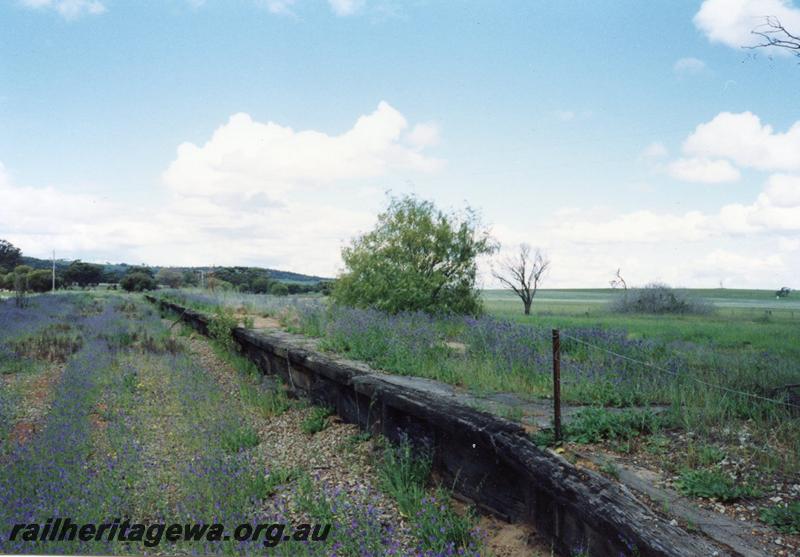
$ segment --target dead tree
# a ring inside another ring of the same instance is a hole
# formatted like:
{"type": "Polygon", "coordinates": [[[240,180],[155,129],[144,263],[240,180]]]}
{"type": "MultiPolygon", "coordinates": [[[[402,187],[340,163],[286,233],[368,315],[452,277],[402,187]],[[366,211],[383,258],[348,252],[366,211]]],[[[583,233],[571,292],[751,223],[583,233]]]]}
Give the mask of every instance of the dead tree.
{"type": "Polygon", "coordinates": [[[532,255],[531,247],[524,243],[520,245],[518,257],[508,257],[501,262],[498,270],[492,268],[492,275],[506,287],[511,289],[522,301],[524,305],[524,314],[529,316],[532,302],[545,273],[550,266],[550,262],[537,248],[532,255]]]}
{"type": "Polygon", "coordinates": [[[623,277],[621,275],[621,270],[622,269],[618,268],[615,275],[615,278],[608,282],[613,290],[620,287],[626,290],[628,289],[627,284],[623,277]]]}
{"type": "Polygon", "coordinates": [[[773,47],[787,49],[794,52],[795,56],[800,56],[800,36],[789,32],[782,24],[779,19],[773,16],[766,16],[763,24],[750,31],[755,35],[761,37],[762,43],[745,48],[752,48],[750,49],[773,47]]]}

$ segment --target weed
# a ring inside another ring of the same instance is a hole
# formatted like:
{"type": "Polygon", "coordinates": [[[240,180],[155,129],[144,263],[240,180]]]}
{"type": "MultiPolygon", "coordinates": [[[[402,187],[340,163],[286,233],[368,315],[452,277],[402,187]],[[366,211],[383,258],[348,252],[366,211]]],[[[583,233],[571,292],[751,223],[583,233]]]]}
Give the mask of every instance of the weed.
{"type": "Polygon", "coordinates": [[[11,342],[11,347],[18,355],[58,363],[63,363],[73,354],[82,348],[84,338],[72,325],[65,323],[56,323],[45,326],[35,333],[11,342]]]}
{"type": "Polygon", "coordinates": [[[384,450],[383,457],[379,470],[379,484],[382,490],[389,495],[397,502],[400,513],[407,517],[415,516],[425,495],[425,488],[431,469],[431,461],[430,456],[414,457],[412,445],[407,441],[402,441],[399,446],[387,446],[384,450]]]}
{"type": "Polygon", "coordinates": [[[243,380],[240,385],[240,391],[242,400],[247,404],[257,409],[265,417],[271,417],[279,415],[283,413],[291,407],[291,402],[283,389],[279,387],[267,389],[263,388],[256,384],[243,380]]]}
{"type": "Polygon", "coordinates": [[[370,440],[371,436],[368,432],[360,432],[349,436],[341,443],[341,447],[343,451],[350,452],[355,451],[357,447],[361,444],[366,442],[370,440]]]}
{"type": "Polygon", "coordinates": [[[229,453],[236,453],[241,451],[258,445],[260,441],[258,434],[252,427],[245,426],[223,431],[221,438],[221,444],[224,450],[229,453]]]}
{"type": "Polygon", "coordinates": [[[291,468],[276,467],[271,469],[267,475],[257,474],[253,479],[251,490],[255,498],[260,500],[269,498],[277,492],[279,488],[290,483],[299,477],[299,470],[291,468]]]}
{"type": "Polygon", "coordinates": [[[696,470],[686,469],[681,474],[677,482],[678,489],[685,495],[702,498],[715,499],[725,502],[735,501],[739,499],[758,496],[759,490],[746,483],[739,483],[720,471],[700,469],[696,470]]]}
{"type": "Polygon", "coordinates": [[[660,428],[660,421],[658,416],[650,411],[643,411],[625,410],[613,412],[603,408],[586,408],[576,413],[572,420],[565,427],[565,438],[571,442],[582,443],[596,443],[606,440],[611,440],[623,442],[639,435],[655,432],[660,428]]]}
{"type": "Polygon", "coordinates": [[[800,502],[796,501],[783,506],[762,509],[760,515],[761,520],[782,533],[789,534],[800,534],[800,502]]]}
{"type": "Polygon", "coordinates": [[[619,477],[619,470],[617,466],[611,461],[606,461],[599,467],[600,471],[616,479],[620,478],[619,477]]]}
{"type": "Polygon", "coordinates": [[[233,352],[236,350],[236,344],[232,335],[232,331],[238,324],[238,320],[231,309],[219,306],[214,309],[212,316],[209,318],[208,327],[209,335],[218,343],[227,350],[233,352]]]}
{"type": "Polygon", "coordinates": [[[721,449],[712,445],[703,445],[698,449],[697,454],[699,463],[704,466],[708,466],[716,464],[723,460],[726,456],[726,453],[721,449]]]}
{"type": "Polygon", "coordinates": [[[301,429],[304,433],[313,434],[321,431],[327,428],[329,424],[329,417],[333,414],[333,410],[327,407],[314,406],[311,410],[310,415],[301,422],[301,429]]]}
{"type": "Polygon", "coordinates": [[[663,435],[652,435],[648,440],[645,446],[645,450],[651,454],[662,455],[668,451],[670,444],[670,439],[663,435]]]}

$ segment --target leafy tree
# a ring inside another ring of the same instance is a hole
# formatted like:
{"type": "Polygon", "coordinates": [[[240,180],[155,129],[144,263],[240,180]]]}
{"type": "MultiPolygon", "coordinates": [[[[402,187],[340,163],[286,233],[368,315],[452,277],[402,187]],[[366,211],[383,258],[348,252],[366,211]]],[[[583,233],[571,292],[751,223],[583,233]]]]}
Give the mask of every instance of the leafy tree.
{"type": "Polygon", "coordinates": [[[129,275],[135,273],[142,273],[147,275],[152,278],[155,278],[154,272],[152,268],[143,265],[141,266],[128,266],[125,275],[129,275]]]}
{"type": "Polygon", "coordinates": [[[352,244],[341,251],[346,270],[336,282],[332,295],[335,302],[358,307],[369,306],[392,313],[403,311],[449,312],[469,314],[477,314],[483,309],[476,286],[476,257],[494,252],[496,247],[474,211],[468,208],[462,213],[444,213],[431,202],[410,196],[392,198],[386,211],[379,215],[376,229],[353,240],[352,244]]]}
{"type": "Polygon", "coordinates": [[[777,298],[784,298],[789,296],[791,292],[790,288],[785,286],[775,292],[777,298]]]}
{"type": "Polygon", "coordinates": [[[28,275],[28,286],[31,291],[41,293],[50,291],[52,288],[52,271],[42,269],[31,271],[28,275]]]}
{"type": "Polygon", "coordinates": [[[252,292],[262,294],[269,292],[271,284],[271,282],[268,278],[264,277],[259,277],[254,280],[251,285],[252,292]]]}
{"type": "Polygon", "coordinates": [[[166,285],[172,288],[179,288],[183,283],[183,275],[179,271],[162,267],[158,272],[155,277],[157,283],[166,285]]]}
{"type": "Polygon", "coordinates": [[[270,287],[270,294],[278,296],[285,296],[289,294],[289,290],[288,286],[284,283],[280,282],[274,282],[270,287]]]}
{"type": "Polygon", "coordinates": [[[76,284],[82,287],[100,283],[103,279],[103,267],[99,265],[83,262],[79,260],[74,260],[64,272],[64,281],[68,284],[76,284]]]}
{"type": "Polygon", "coordinates": [[[11,270],[15,268],[21,261],[21,250],[6,240],[0,238],[0,269],[11,270]]]}
{"type": "Polygon", "coordinates": [[[206,282],[207,287],[212,291],[218,290],[225,291],[229,291],[234,288],[233,284],[225,280],[219,278],[215,276],[210,276],[206,282]]]}
{"type": "Polygon", "coordinates": [[[129,292],[140,292],[148,290],[154,290],[157,288],[157,284],[154,278],[150,275],[144,272],[136,271],[135,272],[129,273],[120,281],[120,286],[125,290],[129,292]]]}

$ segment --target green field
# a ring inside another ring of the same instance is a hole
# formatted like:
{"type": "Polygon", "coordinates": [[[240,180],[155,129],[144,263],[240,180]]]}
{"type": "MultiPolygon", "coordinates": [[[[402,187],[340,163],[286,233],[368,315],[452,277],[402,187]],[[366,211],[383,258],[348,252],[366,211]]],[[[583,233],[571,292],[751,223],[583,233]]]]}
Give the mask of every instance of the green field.
{"type": "Polygon", "coordinates": [[[689,296],[705,299],[716,308],[711,315],[659,315],[615,314],[609,311],[608,304],[622,293],[618,290],[606,289],[575,289],[547,290],[537,292],[530,317],[523,315],[521,302],[511,291],[487,290],[483,293],[487,311],[498,317],[549,328],[598,326],[625,330],[633,338],[651,338],[670,342],[679,341],[712,344],[719,348],[765,350],[800,359],[800,295],[777,300],[772,290],[696,289],[684,290],[689,296]]]}

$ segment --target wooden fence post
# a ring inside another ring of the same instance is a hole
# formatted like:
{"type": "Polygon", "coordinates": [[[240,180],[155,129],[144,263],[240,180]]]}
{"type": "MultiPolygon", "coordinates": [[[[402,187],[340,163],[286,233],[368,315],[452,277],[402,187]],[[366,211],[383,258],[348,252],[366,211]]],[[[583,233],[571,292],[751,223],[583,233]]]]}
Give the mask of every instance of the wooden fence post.
{"type": "Polygon", "coordinates": [[[560,353],[560,334],[559,329],[552,329],[553,358],[553,401],[554,407],[553,412],[554,434],[556,443],[560,443],[562,439],[561,414],[561,388],[560,365],[561,354],[560,353]]]}

